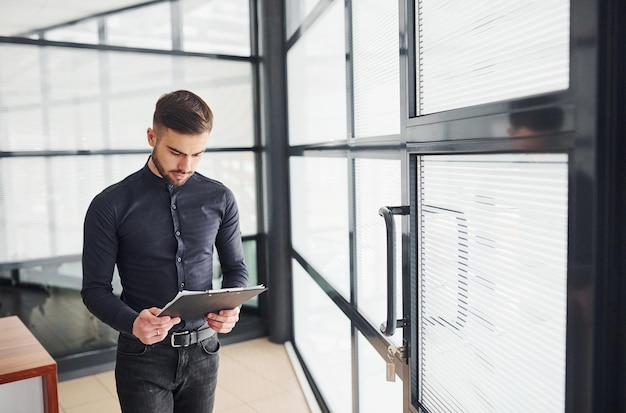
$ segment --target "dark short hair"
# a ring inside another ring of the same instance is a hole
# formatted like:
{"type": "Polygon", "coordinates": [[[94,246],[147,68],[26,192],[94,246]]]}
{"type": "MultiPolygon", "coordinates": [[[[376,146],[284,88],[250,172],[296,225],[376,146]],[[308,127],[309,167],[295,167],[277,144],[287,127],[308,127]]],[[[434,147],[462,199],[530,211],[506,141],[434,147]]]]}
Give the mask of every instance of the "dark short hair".
{"type": "Polygon", "coordinates": [[[510,124],[513,129],[527,128],[538,133],[554,133],[559,132],[563,125],[564,121],[564,113],[560,106],[557,106],[558,102],[554,98],[547,96],[537,96],[520,100],[513,103],[511,108],[513,109],[509,116],[510,124]],[[520,110],[517,108],[531,108],[527,110],[520,110]]]}
{"type": "Polygon", "coordinates": [[[178,90],[163,95],[158,99],[153,118],[153,127],[156,129],[160,127],[165,127],[183,134],[199,134],[211,131],[213,124],[213,114],[210,108],[203,99],[191,92],[186,90],[178,90]]]}

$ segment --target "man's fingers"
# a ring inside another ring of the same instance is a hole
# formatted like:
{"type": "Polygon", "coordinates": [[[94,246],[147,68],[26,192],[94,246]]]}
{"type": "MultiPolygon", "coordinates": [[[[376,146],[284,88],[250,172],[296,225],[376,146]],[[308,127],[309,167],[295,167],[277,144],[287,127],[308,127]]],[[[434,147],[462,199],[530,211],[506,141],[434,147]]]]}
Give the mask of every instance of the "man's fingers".
{"type": "Polygon", "coordinates": [[[227,333],[231,331],[239,320],[239,316],[240,308],[234,308],[236,309],[222,310],[218,313],[211,313],[207,315],[206,320],[210,328],[214,330],[219,333],[227,333]]]}
{"type": "Polygon", "coordinates": [[[133,334],[145,344],[153,344],[164,339],[172,327],[180,322],[180,318],[178,317],[172,318],[168,316],[162,317],[157,317],[157,315],[160,311],[160,309],[153,307],[153,308],[142,310],[139,314],[133,325],[133,334]]]}

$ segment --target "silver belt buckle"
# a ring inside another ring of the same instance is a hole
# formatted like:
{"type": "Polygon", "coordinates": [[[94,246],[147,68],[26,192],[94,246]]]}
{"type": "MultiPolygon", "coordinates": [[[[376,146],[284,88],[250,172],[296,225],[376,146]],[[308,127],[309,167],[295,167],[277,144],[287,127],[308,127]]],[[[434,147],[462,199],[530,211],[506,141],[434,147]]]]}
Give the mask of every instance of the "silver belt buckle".
{"type": "Polygon", "coordinates": [[[186,332],[174,332],[171,334],[170,341],[172,347],[176,348],[183,347],[183,345],[181,344],[177,345],[176,343],[175,345],[175,337],[178,336],[182,335],[186,335],[190,334],[188,331],[186,332]]]}

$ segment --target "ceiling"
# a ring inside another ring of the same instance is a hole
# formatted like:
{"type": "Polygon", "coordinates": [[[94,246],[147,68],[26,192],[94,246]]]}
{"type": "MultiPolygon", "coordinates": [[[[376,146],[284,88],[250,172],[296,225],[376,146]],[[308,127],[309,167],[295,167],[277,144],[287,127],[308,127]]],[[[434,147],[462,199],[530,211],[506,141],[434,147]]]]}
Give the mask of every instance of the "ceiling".
{"type": "Polygon", "coordinates": [[[0,0],[0,36],[16,36],[39,29],[77,20],[97,14],[149,2],[145,0],[103,0],[99,1],[83,0],[0,0]]]}

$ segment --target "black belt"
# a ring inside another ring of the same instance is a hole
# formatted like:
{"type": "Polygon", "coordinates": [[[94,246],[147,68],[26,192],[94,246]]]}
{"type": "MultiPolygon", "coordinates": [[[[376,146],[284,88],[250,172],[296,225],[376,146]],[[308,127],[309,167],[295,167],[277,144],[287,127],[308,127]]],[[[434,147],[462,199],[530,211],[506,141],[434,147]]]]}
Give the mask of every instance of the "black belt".
{"type": "Polygon", "coordinates": [[[205,328],[200,330],[194,331],[173,332],[168,335],[168,337],[161,343],[166,344],[170,344],[171,346],[176,348],[181,347],[187,347],[191,345],[202,341],[214,335],[215,331],[210,328],[205,328]]]}

